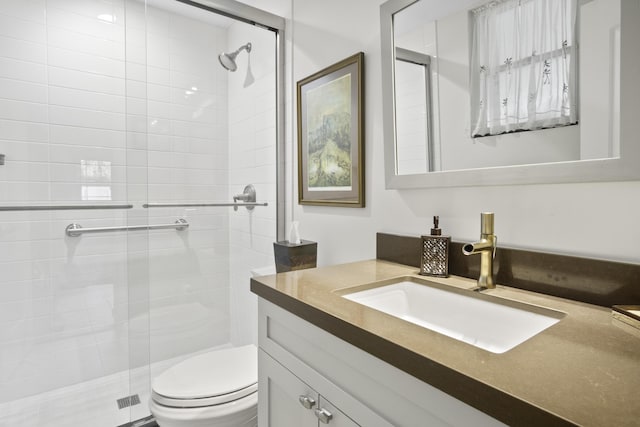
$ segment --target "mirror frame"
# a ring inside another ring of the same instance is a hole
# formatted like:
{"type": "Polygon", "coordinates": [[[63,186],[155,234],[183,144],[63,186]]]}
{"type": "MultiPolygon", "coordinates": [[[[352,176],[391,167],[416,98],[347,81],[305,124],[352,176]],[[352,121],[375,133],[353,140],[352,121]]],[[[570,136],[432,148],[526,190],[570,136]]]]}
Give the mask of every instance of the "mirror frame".
{"type": "Polygon", "coordinates": [[[621,91],[620,98],[620,158],[613,158],[484,168],[430,172],[423,174],[397,175],[396,168],[394,40],[393,15],[403,9],[419,1],[436,1],[434,0],[389,0],[380,6],[381,50],[385,184],[387,189],[396,189],[501,185],[536,184],[640,180],[640,82],[636,81],[640,73],[640,51],[637,47],[637,42],[640,38],[640,2],[636,0],[621,0],[621,23],[620,82],[621,91]]]}

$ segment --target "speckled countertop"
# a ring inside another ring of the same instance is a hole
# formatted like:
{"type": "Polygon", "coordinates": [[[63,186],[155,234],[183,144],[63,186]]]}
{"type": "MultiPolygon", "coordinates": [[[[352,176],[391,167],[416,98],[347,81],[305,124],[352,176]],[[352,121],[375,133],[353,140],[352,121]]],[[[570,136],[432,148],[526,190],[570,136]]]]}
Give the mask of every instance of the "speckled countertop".
{"type": "MultiPolygon", "coordinates": [[[[340,297],[340,290],[404,276],[418,276],[416,268],[379,260],[372,260],[259,277],[251,280],[251,288],[253,292],[369,353],[510,425],[532,425],[639,426],[640,419],[640,339],[614,325],[609,309],[498,285],[497,289],[484,292],[495,297],[510,299],[554,309],[567,314],[561,321],[505,353],[495,354],[420,327],[340,297]]],[[[475,288],[475,281],[458,277],[428,279],[432,281],[465,289],[475,288]]]]}

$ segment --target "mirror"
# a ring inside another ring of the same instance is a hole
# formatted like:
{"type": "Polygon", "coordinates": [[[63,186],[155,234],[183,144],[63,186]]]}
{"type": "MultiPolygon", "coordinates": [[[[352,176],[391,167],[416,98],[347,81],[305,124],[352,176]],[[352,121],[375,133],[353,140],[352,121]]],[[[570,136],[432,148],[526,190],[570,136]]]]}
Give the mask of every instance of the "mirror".
{"type": "MultiPolygon", "coordinates": [[[[567,8],[554,15],[569,16],[565,21],[570,31],[576,21],[575,43],[570,36],[559,39],[558,47],[522,55],[532,44],[517,45],[502,27],[492,38],[483,39],[488,31],[482,27],[487,10],[509,2],[470,1],[446,2],[434,0],[391,0],[381,5],[381,31],[386,188],[402,188],[625,180],[640,179],[640,149],[635,142],[640,128],[637,118],[640,111],[638,76],[640,54],[634,45],[640,34],[640,8],[636,0],[568,0],[567,8]],[[517,50],[520,56],[502,58],[499,49],[517,50]],[[496,89],[506,79],[511,93],[496,89]],[[548,115],[551,110],[562,112],[557,116],[548,115]],[[500,61],[486,67],[495,56],[500,61]]],[[[568,29],[563,28],[557,33],[564,36],[568,29]]],[[[495,21],[491,21],[488,28],[496,28],[495,21]]]]}

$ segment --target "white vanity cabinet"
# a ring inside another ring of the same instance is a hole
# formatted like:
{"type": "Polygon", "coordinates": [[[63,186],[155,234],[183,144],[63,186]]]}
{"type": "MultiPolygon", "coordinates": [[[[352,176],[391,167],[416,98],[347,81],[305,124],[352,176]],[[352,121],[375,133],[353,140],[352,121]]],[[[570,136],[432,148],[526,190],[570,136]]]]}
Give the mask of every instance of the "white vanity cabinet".
{"type": "Polygon", "coordinates": [[[352,420],[320,394],[297,377],[262,350],[259,350],[260,387],[267,389],[260,397],[264,402],[264,418],[260,418],[260,425],[278,426],[317,427],[327,424],[338,427],[356,427],[360,425],[352,420]]]}
{"type": "Polygon", "coordinates": [[[289,427],[324,426],[326,421],[329,426],[349,427],[424,426],[504,426],[504,424],[323,330],[260,297],[259,304],[259,393],[258,416],[260,427],[289,427]],[[316,414],[316,410],[325,411],[326,419],[320,413],[316,414]]]}

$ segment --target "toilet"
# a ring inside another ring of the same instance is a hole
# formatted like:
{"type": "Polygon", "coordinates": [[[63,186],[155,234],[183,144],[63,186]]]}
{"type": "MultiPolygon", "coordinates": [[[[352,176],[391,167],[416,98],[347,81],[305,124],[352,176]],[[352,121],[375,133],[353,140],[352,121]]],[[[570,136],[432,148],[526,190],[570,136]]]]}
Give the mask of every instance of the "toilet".
{"type": "Polygon", "coordinates": [[[253,345],[244,346],[212,351],[191,357],[175,365],[164,372],[153,381],[150,403],[150,411],[160,427],[257,427],[257,348],[253,345]]]}

